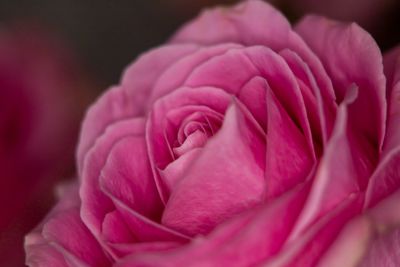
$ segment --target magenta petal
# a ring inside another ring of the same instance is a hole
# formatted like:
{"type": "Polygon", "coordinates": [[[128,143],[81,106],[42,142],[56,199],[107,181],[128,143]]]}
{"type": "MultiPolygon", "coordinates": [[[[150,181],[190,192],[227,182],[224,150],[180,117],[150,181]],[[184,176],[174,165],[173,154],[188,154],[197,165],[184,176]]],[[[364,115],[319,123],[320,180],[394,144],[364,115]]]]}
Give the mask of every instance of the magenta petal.
{"type": "Polygon", "coordinates": [[[365,213],[354,219],[346,226],[339,236],[337,240],[328,251],[320,263],[320,267],[340,266],[359,267],[375,267],[398,266],[400,262],[400,256],[398,252],[400,229],[400,213],[398,208],[400,199],[400,190],[397,191],[377,204],[372,208],[365,211],[365,213]]]}
{"type": "Polygon", "coordinates": [[[399,210],[400,190],[397,191],[379,203],[371,209],[366,211],[367,215],[366,215],[372,222],[375,227],[375,234],[368,251],[365,255],[361,265],[363,267],[373,267],[398,266],[400,263],[399,244],[400,230],[400,214],[399,210]]]}
{"type": "Polygon", "coordinates": [[[299,185],[299,186],[283,195],[275,201],[250,210],[220,225],[206,237],[199,237],[186,246],[165,252],[151,253],[145,253],[128,257],[117,264],[118,267],[147,266],[171,267],[176,266],[208,266],[212,267],[227,266],[237,267],[244,266],[252,266],[263,260],[265,260],[277,253],[284,242],[292,227],[299,213],[306,198],[309,188],[309,183],[299,185]]]}
{"type": "Polygon", "coordinates": [[[264,267],[294,267],[315,266],[321,258],[323,254],[332,244],[346,223],[360,212],[362,204],[362,195],[358,194],[351,194],[319,220],[300,236],[295,240],[289,241],[282,249],[280,253],[265,264],[264,267]]]}
{"type": "Polygon", "coordinates": [[[126,243],[110,244],[110,246],[116,254],[120,256],[120,258],[124,259],[124,256],[128,257],[132,257],[134,255],[138,255],[151,252],[160,252],[170,250],[177,247],[182,246],[182,243],[176,242],[160,241],[156,241],[154,242],[132,243],[126,243]]]}
{"type": "Polygon", "coordinates": [[[171,40],[174,43],[192,43],[209,45],[214,44],[231,42],[249,45],[263,45],[271,48],[275,50],[280,50],[289,44],[290,40],[289,36],[294,34],[288,21],[280,12],[271,5],[265,2],[258,0],[245,1],[232,7],[224,7],[209,9],[204,11],[196,18],[180,29],[171,40]]]}
{"type": "Polygon", "coordinates": [[[144,216],[157,220],[160,218],[163,207],[154,180],[147,154],[147,150],[144,135],[137,135],[123,138],[114,144],[108,155],[107,159],[101,172],[100,181],[100,188],[108,192],[131,208],[144,216]]]}
{"type": "Polygon", "coordinates": [[[158,223],[160,219],[163,206],[159,196],[155,185],[147,156],[147,149],[145,144],[144,135],[140,136],[130,136],[122,139],[114,145],[110,152],[101,174],[100,183],[101,190],[112,200],[118,211],[120,219],[124,220],[127,226],[135,238],[140,242],[149,241],[186,241],[186,237],[176,233],[166,228],[158,223]]]}
{"type": "Polygon", "coordinates": [[[135,105],[136,109],[140,111],[139,115],[144,115],[144,114],[149,106],[149,98],[153,91],[153,89],[159,77],[179,60],[193,53],[199,49],[199,45],[189,44],[185,45],[179,44],[174,45],[168,45],[153,49],[148,52],[143,54],[130,65],[126,69],[122,77],[121,85],[135,105]]]}
{"type": "Polygon", "coordinates": [[[400,189],[398,189],[393,193],[381,201],[373,207],[365,211],[369,218],[378,226],[378,230],[385,231],[400,227],[400,213],[398,207],[400,200],[400,189]]]}
{"type": "Polygon", "coordinates": [[[206,62],[211,58],[215,56],[223,54],[227,51],[233,48],[237,48],[242,46],[236,44],[224,44],[208,47],[201,48],[194,52],[178,60],[167,69],[162,74],[157,80],[151,93],[150,102],[153,102],[159,98],[167,94],[173,90],[182,86],[187,78],[194,69],[206,62]]]}
{"type": "Polygon", "coordinates": [[[398,147],[390,151],[390,153],[386,154],[380,162],[378,166],[371,177],[368,186],[366,196],[365,207],[370,207],[374,205],[395,191],[400,188],[400,147],[398,147]]]}
{"type": "Polygon", "coordinates": [[[201,152],[202,148],[196,148],[181,156],[177,159],[172,162],[163,170],[159,170],[161,177],[166,183],[169,188],[174,188],[179,181],[184,177],[184,175],[188,168],[190,168],[192,162],[198,157],[201,152]]]}
{"type": "Polygon", "coordinates": [[[199,233],[206,234],[221,222],[261,202],[265,194],[264,165],[265,141],[252,127],[238,107],[234,104],[227,111],[223,126],[217,134],[208,141],[202,152],[182,179],[175,187],[165,208],[162,219],[163,224],[189,235],[194,235],[199,233]]]}
{"type": "Polygon", "coordinates": [[[67,253],[66,255],[67,261],[71,261],[83,262],[90,266],[109,266],[109,261],[105,256],[100,246],[83,223],[82,222],[79,216],[79,209],[67,210],[59,214],[56,214],[46,222],[43,228],[42,235],[51,243],[55,243],[57,247],[59,246],[62,252],[67,253]]]}
{"type": "Polygon", "coordinates": [[[100,173],[114,144],[124,137],[132,135],[143,135],[144,129],[144,121],[141,117],[136,119],[130,119],[118,122],[108,127],[104,134],[98,139],[92,149],[88,152],[83,166],[80,190],[80,196],[82,201],[81,208],[81,213],[82,219],[88,227],[97,238],[100,238],[101,226],[105,215],[114,210],[113,204],[103,192],[101,192],[99,184],[100,173]]]}
{"type": "Polygon", "coordinates": [[[113,202],[129,229],[135,236],[139,242],[169,241],[182,243],[190,240],[190,237],[177,232],[148,218],[133,210],[120,200],[114,196],[111,192],[104,190],[106,194],[113,202]]]}
{"type": "Polygon", "coordinates": [[[337,110],[337,105],[334,99],[332,98],[325,99],[322,94],[322,91],[308,65],[300,57],[300,56],[291,50],[286,49],[280,52],[280,54],[286,61],[290,68],[297,77],[307,111],[307,113],[313,133],[313,141],[321,139],[325,144],[330,136],[332,131],[337,110]]]}
{"type": "MultiPolygon", "coordinates": [[[[370,222],[366,218],[362,217],[358,217],[353,220],[347,225],[343,229],[338,237],[321,259],[318,263],[317,267],[337,267],[341,266],[352,267],[359,267],[359,264],[363,257],[369,245],[372,236],[372,231],[370,222]]],[[[372,265],[375,267],[379,267],[379,265],[372,265]]]]}
{"type": "Polygon", "coordinates": [[[288,116],[285,111],[280,105],[271,90],[267,89],[268,126],[265,175],[266,179],[267,195],[268,198],[274,198],[289,190],[306,179],[311,170],[314,163],[311,152],[307,146],[307,141],[302,133],[288,116]]]}
{"type": "Polygon", "coordinates": [[[92,266],[97,267],[104,266],[109,266],[110,263],[97,241],[83,223],[79,215],[79,199],[77,188],[78,187],[74,186],[65,191],[59,202],[39,227],[32,233],[26,237],[25,246],[28,256],[28,261],[33,260],[34,262],[36,257],[43,258],[47,261],[51,261],[53,266],[92,266]],[[44,252],[50,253],[44,257],[44,252]],[[63,260],[58,258],[63,256],[63,260]],[[71,201],[71,199],[78,201],[71,201]]]}
{"type": "Polygon", "coordinates": [[[400,242],[399,244],[400,236],[400,228],[388,233],[380,236],[373,241],[365,257],[362,262],[358,267],[373,267],[400,266],[400,259],[399,250],[400,242]]]}
{"type": "Polygon", "coordinates": [[[130,243],[135,241],[134,237],[126,225],[123,219],[118,211],[114,210],[106,215],[103,221],[102,228],[102,235],[107,242],[112,243],[130,243]]]}
{"type": "Polygon", "coordinates": [[[301,215],[291,236],[291,240],[295,239],[317,219],[332,209],[344,200],[351,194],[360,191],[358,180],[360,176],[356,167],[355,159],[352,153],[354,149],[353,144],[349,141],[348,136],[347,104],[346,101],[339,108],[336,124],[331,138],[328,143],[323,156],[319,164],[309,197],[306,203],[301,215]]]}
{"type": "Polygon", "coordinates": [[[365,142],[374,147],[377,152],[381,147],[383,140],[385,129],[386,114],[385,77],[383,71],[382,56],[378,46],[370,35],[356,24],[345,24],[329,20],[325,18],[316,16],[307,16],[297,25],[296,29],[315,53],[319,56],[333,82],[334,87],[339,100],[343,99],[349,87],[354,83],[359,89],[359,97],[349,109],[349,120],[362,134],[365,142]],[[366,117],[365,114],[371,114],[366,117]]]}
{"type": "Polygon", "coordinates": [[[59,252],[53,247],[45,242],[41,243],[32,242],[31,240],[33,236],[31,233],[26,241],[25,250],[26,248],[26,265],[33,267],[49,266],[56,267],[69,267],[64,259],[63,255],[59,252]]]}
{"type": "Polygon", "coordinates": [[[82,170],[86,154],[95,143],[96,139],[103,134],[107,126],[117,121],[133,116],[137,113],[133,104],[129,99],[125,91],[120,87],[113,87],[105,92],[88,110],[83,122],[77,150],[77,162],[79,174],[82,174],[82,170]]]}
{"type": "Polygon", "coordinates": [[[266,96],[267,88],[269,88],[267,81],[261,77],[257,76],[250,79],[240,90],[237,96],[241,103],[243,103],[252,114],[256,120],[264,130],[266,133],[267,129],[267,101],[266,103],[267,98],[266,96]]]}

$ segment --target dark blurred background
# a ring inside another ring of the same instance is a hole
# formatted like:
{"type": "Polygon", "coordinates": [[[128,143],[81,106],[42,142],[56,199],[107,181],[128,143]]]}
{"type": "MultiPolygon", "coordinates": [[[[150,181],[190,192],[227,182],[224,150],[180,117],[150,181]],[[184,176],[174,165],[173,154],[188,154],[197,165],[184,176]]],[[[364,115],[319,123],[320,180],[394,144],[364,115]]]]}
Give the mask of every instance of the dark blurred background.
{"type": "MultiPolygon", "coordinates": [[[[118,82],[122,69],[140,53],[163,42],[183,23],[197,14],[202,8],[212,5],[233,3],[238,1],[226,0],[105,0],[90,1],[80,0],[0,0],[0,22],[23,19],[36,21],[45,25],[58,34],[78,55],[86,68],[99,83],[99,90],[118,82]]],[[[354,20],[372,33],[382,49],[387,49],[400,42],[400,0],[330,0],[326,1],[312,0],[273,0],[273,4],[282,10],[293,23],[305,13],[312,12],[322,13],[337,19],[354,20]]]]}

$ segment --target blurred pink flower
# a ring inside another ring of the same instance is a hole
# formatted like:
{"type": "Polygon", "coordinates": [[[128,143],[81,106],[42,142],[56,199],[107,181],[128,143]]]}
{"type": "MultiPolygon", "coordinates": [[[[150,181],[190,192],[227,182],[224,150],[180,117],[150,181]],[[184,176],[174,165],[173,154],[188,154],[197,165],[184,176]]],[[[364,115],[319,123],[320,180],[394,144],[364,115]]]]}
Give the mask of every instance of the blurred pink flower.
{"type": "Polygon", "coordinates": [[[109,89],[90,108],[83,123],[77,152],[78,180],[75,184],[61,189],[59,202],[39,226],[26,237],[27,263],[31,266],[116,266],[120,267],[239,266],[289,267],[304,266],[370,266],[379,267],[399,265],[398,238],[400,231],[399,197],[400,193],[400,50],[395,50],[383,57],[379,48],[371,36],[355,23],[345,24],[319,16],[307,16],[292,28],[284,16],[270,5],[257,0],[248,0],[233,7],[207,10],[179,30],[167,44],[143,54],[125,71],[120,84],[109,89]]]}
{"type": "Polygon", "coordinates": [[[79,123],[85,104],[89,99],[89,83],[70,53],[52,36],[38,26],[34,26],[23,23],[17,23],[10,25],[1,25],[0,31],[0,191],[0,266],[23,266],[23,235],[37,224],[38,220],[51,204],[54,183],[64,177],[72,174],[74,149],[77,138],[79,123]]]}

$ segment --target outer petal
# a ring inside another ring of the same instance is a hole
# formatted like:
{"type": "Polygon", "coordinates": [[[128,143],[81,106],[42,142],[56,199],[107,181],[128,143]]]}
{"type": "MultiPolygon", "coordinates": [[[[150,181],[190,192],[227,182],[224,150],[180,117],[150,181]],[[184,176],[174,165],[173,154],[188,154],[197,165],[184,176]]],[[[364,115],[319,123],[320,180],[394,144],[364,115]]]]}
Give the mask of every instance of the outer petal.
{"type": "Polygon", "coordinates": [[[400,197],[400,191],[398,190],[393,194],[362,215],[354,219],[343,229],[338,238],[324,256],[318,266],[323,267],[339,267],[343,266],[356,267],[377,267],[398,266],[400,262],[400,256],[398,252],[399,245],[400,223],[400,213],[398,208],[400,197]]]}
{"type": "MultiPolygon", "coordinates": [[[[347,225],[343,229],[338,237],[329,249],[323,256],[317,267],[340,267],[344,266],[349,267],[357,267],[362,259],[365,253],[368,248],[373,233],[371,224],[369,220],[363,217],[359,217],[353,220],[347,225]]],[[[378,267],[378,265],[374,266],[378,267]]]]}
{"type": "Polygon", "coordinates": [[[180,267],[187,266],[194,267],[207,266],[211,267],[226,266],[238,267],[243,266],[253,266],[270,257],[277,253],[285,240],[304,202],[308,192],[309,184],[305,183],[300,185],[291,191],[283,195],[274,202],[255,208],[240,215],[220,225],[205,238],[201,237],[196,238],[192,243],[184,247],[173,250],[163,253],[146,253],[125,258],[115,266],[120,267],[132,267],[136,266],[147,267],[180,267]]]}
{"type": "Polygon", "coordinates": [[[384,61],[385,65],[385,70],[388,80],[387,79],[389,106],[387,128],[383,150],[382,158],[378,166],[369,182],[366,199],[366,207],[370,207],[396,190],[400,187],[400,103],[400,46],[389,53],[385,55],[384,61]]]}
{"type": "Polygon", "coordinates": [[[400,242],[400,228],[389,233],[382,235],[375,239],[370,248],[367,255],[365,257],[359,267],[394,267],[400,265],[400,256],[399,252],[400,242]]]}
{"type": "Polygon", "coordinates": [[[390,153],[386,154],[377,167],[370,179],[367,190],[365,204],[366,208],[376,205],[379,201],[383,199],[395,191],[400,188],[400,147],[398,147],[390,151],[390,153]]]}
{"type": "Polygon", "coordinates": [[[301,58],[298,54],[288,49],[284,49],[279,53],[285,60],[296,77],[300,87],[307,111],[308,118],[313,134],[313,139],[318,150],[318,145],[326,144],[330,133],[326,130],[333,128],[335,117],[334,110],[336,110],[336,103],[325,103],[320,89],[317,84],[316,80],[309,67],[301,58]],[[332,105],[335,109],[330,108],[332,105]]]}
{"type": "Polygon", "coordinates": [[[150,97],[150,102],[154,102],[161,97],[182,86],[189,75],[199,66],[216,56],[223,54],[227,51],[233,48],[238,48],[242,46],[235,44],[230,43],[228,44],[224,44],[213,46],[200,48],[196,52],[188,54],[188,55],[178,60],[162,73],[155,84],[150,97]]]}
{"type": "Polygon", "coordinates": [[[43,259],[52,266],[110,266],[110,262],[103,252],[100,246],[80,219],[79,214],[79,199],[77,186],[75,185],[66,190],[60,201],[39,227],[33,232],[26,237],[25,243],[25,247],[28,256],[27,263],[34,267],[37,259],[43,259]]]}
{"type": "Polygon", "coordinates": [[[112,202],[100,191],[99,181],[100,173],[105,163],[109,153],[115,143],[127,136],[141,134],[144,130],[144,123],[143,119],[131,119],[129,120],[122,121],[110,126],[102,137],[98,139],[94,147],[89,152],[84,164],[82,174],[82,182],[80,188],[80,196],[82,200],[81,210],[82,218],[85,223],[95,236],[99,236],[102,220],[107,213],[113,210],[112,202]]]}
{"type": "Polygon", "coordinates": [[[153,177],[149,161],[147,155],[147,148],[145,143],[144,136],[129,136],[121,139],[114,145],[109,154],[101,173],[99,182],[101,189],[108,192],[123,202],[132,209],[145,216],[155,220],[160,219],[163,206],[160,199],[153,177]]]}
{"type": "Polygon", "coordinates": [[[361,138],[364,138],[364,145],[372,145],[377,155],[382,145],[385,130],[386,112],[385,85],[385,77],[383,73],[382,56],[376,43],[370,35],[354,23],[349,25],[340,23],[316,16],[308,16],[297,25],[296,29],[315,53],[318,55],[332,80],[335,90],[339,100],[344,99],[347,90],[353,84],[359,87],[359,97],[352,106],[349,111],[349,117],[350,123],[355,125],[357,129],[361,132],[361,138]]]}
{"type": "Polygon", "coordinates": [[[94,145],[97,138],[102,135],[107,127],[115,122],[137,115],[138,113],[132,101],[128,97],[125,91],[120,87],[113,87],[104,93],[88,110],[82,126],[80,138],[77,150],[77,162],[80,179],[82,176],[82,171],[84,162],[84,158],[93,145],[94,145]]]}
{"type": "Polygon", "coordinates": [[[399,266],[400,262],[399,246],[400,246],[399,240],[400,234],[400,214],[399,210],[400,190],[397,191],[367,212],[367,218],[370,218],[375,228],[375,234],[373,240],[371,240],[369,248],[362,262],[361,267],[374,267],[399,266]]]}
{"type": "Polygon", "coordinates": [[[277,256],[270,259],[263,267],[292,267],[315,266],[318,262],[324,253],[330,246],[342,229],[345,224],[352,218],[360,212],[362,201],[362,195],[352,194],[345,199],[321,218],[298,238],[292,242],[286,243],[277,256]]]}
{"type": "Polygon", "coordinates": [[[209,140],[202,152],[188,170],[185,176],[173,190],[164,211],[162,220],[163,224],[189,235],[206,234],[221,222],[245,210],[262,202],[265,192],[264,172],[265,168],[265,139],[244,116],[237,106],[233,105],[227,110],[223,126],[217,134],[209,140]]]}
{"type": "Polygon", "coordinates": [[[100,184],[101,189],[113,202],[117,209],[119,221],[125,222],[131,233],[138,242],[154,241],[185,241],[189,239],[159,224],[163,207],[153,178],[149,161],[147,155],[147,150],[144,137],[143,135],[126,137],[117,142],[112,148],[101,173],[100,184]]]}

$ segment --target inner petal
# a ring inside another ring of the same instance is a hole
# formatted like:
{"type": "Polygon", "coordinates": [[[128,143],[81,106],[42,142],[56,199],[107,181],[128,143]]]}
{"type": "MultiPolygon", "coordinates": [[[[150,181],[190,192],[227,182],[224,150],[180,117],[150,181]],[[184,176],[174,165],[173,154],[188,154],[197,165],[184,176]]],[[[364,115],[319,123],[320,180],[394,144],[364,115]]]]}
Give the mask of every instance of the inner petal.
{"type": "Polygon", "coordinates": [[[208,134],[200,130],[196,130],[187,137],[183,144],[178,147],[173,148],[173,151],[176,156],[179,157],[195,148],[198,148],[203,146],[206,142],[208,138],[208,134]]]}
{"type": "Polygon", "coordinates": [[[254,121],[247,118],[247,114],[239,108],[235,103],[227,112],[221,129],[216,135],[209,139],[207,143],[181,179],[173,189],[162,216],[162,223],[167,226],[180,232],[192,236],[198,234],[206,234],[219,224],[229,218],[262,202],[265,194],[265,181],[264,177],[265,167],[265,134],[263,137],[255,128],[254,121]]]}

